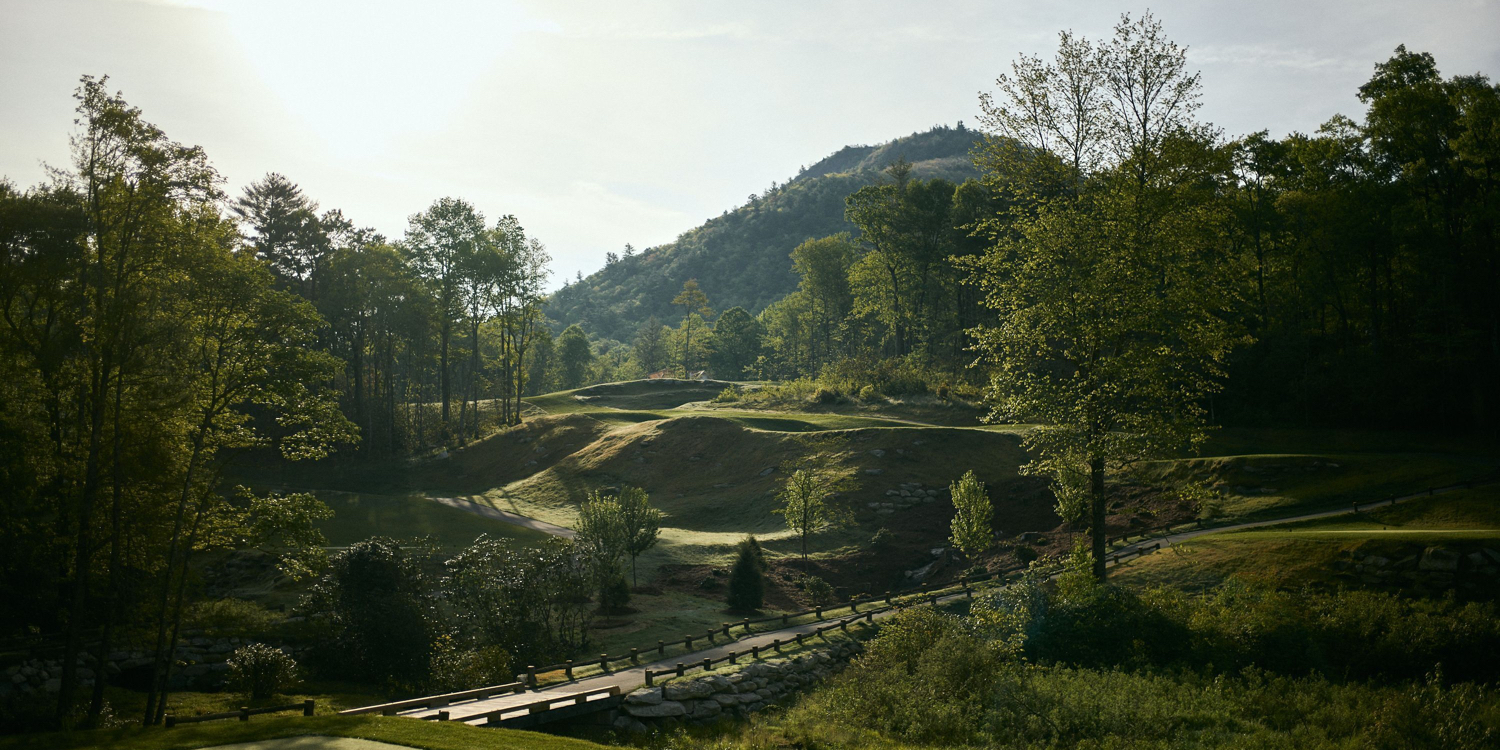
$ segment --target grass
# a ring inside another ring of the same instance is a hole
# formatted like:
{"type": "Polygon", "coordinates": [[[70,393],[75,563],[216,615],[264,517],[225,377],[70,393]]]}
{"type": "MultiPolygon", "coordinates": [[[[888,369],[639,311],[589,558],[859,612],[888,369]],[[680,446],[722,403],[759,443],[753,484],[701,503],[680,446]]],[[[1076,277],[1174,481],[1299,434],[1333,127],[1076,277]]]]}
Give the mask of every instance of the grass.
{"type": "Polygon", "coordinates": [[[510,539],[522,543],[536,543],[545,538],[545,534],[435,503],[418,495],[390,495],[326,491],[317,491],[316,495],[334,511],[334,517],[318,524],[332,546],[344,546],[378,535],[392,536],[403,539],[430,536],[444,549],[455,549],[469,546],[479,534],[510,539]]]}
{"type": "Polygon", "coordinates": [[[254,717],[248,723],[231,720],[179,726],[169,730],[161,727],[112,729],[23,735],[0,739],[0,750],[82,750],[86,748],[108,748],[112,750],[185,750],[281,738],[314,735],[365,739],[425,750],[597,750],[603,746],[591,742],[526,731],[478,728],[455,722],[430,722],[399,717],[322,715],[311,717],[254,717]]]}
{"type": "Polygon", "coordinates": [[[1190,589],[1210,587],[1232,576],[1287,586],[1336,583],[1333,562],[1351,551],[1400,556],[1413,548],[1436,544],[1500,548],[1500,488],[1487,487],[1455,492],[1364,513],[1204,536],[1119,565],[1111,574],[1117,582],[1143,587],[1156,585],[1190,589]]]}

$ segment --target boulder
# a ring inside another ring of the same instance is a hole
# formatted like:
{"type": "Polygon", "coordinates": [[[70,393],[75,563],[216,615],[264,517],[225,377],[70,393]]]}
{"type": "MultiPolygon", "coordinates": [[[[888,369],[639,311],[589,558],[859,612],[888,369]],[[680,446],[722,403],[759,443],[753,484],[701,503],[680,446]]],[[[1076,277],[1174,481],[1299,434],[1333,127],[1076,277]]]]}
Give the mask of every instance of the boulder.
{"type": "Polygon", "coordinates": [[[712,696],[714,701],[718,702],[723,707],[729,707],[738,705],[741,701],[738,695],[731,693],[720,693],[712,696]]]}
{"type": "Polygon", "coordinates": [[[624,710],[633,717],[646,718],[682,717],[687,715],[687,710],[683,704],[676,701],[665,700],[653,705],[635,705],[629,704],[625,705],[624,710]]]}
{"type": "Polygon", "coordinates": [[[697,680],[687,682],[670,684],[664,687],[665,699],[672,701],[679,701],[709,697],[715,690],[711,684],[697,680]]]}
{"type": "Polygon", "coordinates": [[[624,697],[624,703],[631,705],[659,705],[664,701],[663,687],[652,687],[635,690],[624,697]]]}
{"type": "Polygon", "coordinates": [[[1420,570],[1435,572],[1455,572],[1458,568],[1460,557],[1458,553],[1441,547],[1428,547],[1423,553],[1419,566],[1420,570]]]}
{"type": "Polygon", "coordinates": [[[726,677],[722,675],[710,675],[697,680],[710,686],[714,692],[728,692],[733,690],[733,683],[726,677]]]}
{"type": "Polygon", "coordinates": [[[715,700],[704,700],[696,702],[692,711],[688,714],[688,718],[694,720],[700,720],[709,719],[717,716],[723,711],[723,707],[715,700]]]}

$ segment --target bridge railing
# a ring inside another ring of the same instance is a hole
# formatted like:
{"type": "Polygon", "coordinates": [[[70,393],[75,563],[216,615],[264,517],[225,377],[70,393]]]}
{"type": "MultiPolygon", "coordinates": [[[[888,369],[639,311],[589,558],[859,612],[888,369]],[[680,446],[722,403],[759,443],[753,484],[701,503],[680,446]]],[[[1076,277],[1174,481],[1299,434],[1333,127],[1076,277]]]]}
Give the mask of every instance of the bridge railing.
{"type": "Polygon", "coordinates": [[[527,685],[521,681],[432,696],[429,696],[339,711],[339,715],[351,715],[377,713],[388,716],[395,715],[402,711],[414,709],[433,709],[445,707],[455,702],[470,700],[483,700],[496,695],[520,693],[525,692],[527,685]]]}

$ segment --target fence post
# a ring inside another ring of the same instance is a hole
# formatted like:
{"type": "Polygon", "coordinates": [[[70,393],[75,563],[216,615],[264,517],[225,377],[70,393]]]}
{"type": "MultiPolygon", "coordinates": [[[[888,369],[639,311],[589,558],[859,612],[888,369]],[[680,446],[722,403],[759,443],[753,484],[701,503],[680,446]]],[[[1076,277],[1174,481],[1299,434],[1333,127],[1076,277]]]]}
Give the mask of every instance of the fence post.
{"type": "Polygon", "coordinates": [[[653,686],[653,671],[649,669],[646,669],[644,674],[645,684],[646,687],[650,687],[653,686]]]}
{"type": "Polygon", "coordinates": [[[795,641],[799,647],[802,645],[803,637],[803,633],[796,633],[795,636],[795,641]]]}
{"type": "Polygon", "coordinates": [[[608,654],[601,654],[599,659],[601,671],[608,673],[608,654]]]}
{"type": "Polygon", "coordinates": [[[743,627],[745,634],[749,634],[751,631],[750,617],[749,619],[748,617],[743,619],[743,627]]]}
{"type": "Polygon", "coordinates": [[[890,605],[892,602],[892,592],[889,590],[887,590],[884,595],[884,600],[886,605],[890,605]]]}
{"type": "Polygon", "coordinates": [[[737,660],[738,652],[731,649],[728,654],[728,660],[729,664],[733,665],[737,664],[737,660]]]}
{"type": "Polygon", "coordinates": [[[243,706],[239,708],[239,721],[243,722],[247,722],[250,718],[249,707],[243,706]]]}
{"type": "Polygon", "coordinates": [[[822,620],[823,618],[822,606],[820,605],[815,607],[815,620],[822,620]]]}
{"type": "Polygon", "coordinates": [[[630,659],[632,664],[639,664],[639,660],[638,647],[632,647],[630,653],[630,659]]]}
{"type": "Polygon", "coordinates": [[[450,717],[450,712],[447,710],[442,710],[437,713],[436,721],[443,722],[449,721],[450,717]]]}
{"type": "Polygon", "coordinates": [[[565,673],[567,680],[571,681],[575,678],[573,674],[574,664],[572,658],[565,661],[565,673]]]}
{"type": "Polygon", "coordinates": [[[751,658],[754,660],[759,658],[759,646],[752,645],[751,650],[751,658]]]}
{"type": "Polygon", "coordinates": [[[865,618],[868,623],[873,623],[873,616],[874,612],[865,612],[865,618]]]}
{"type": "Polygon", "coordinates": [[[853,596],[855,597],[851,597],[850,604],[851,611],[856,614],[858,614],[858,610],[859,600],[857,596],[853,596]]]}
{"type": "Polygon", "coordinates": [[[726,638],[727,639],[732,637],[730,632],[731,624],[729,623],[722,623],[722,629],[723,633],[726,638]]]}
{"type": "Polygon", "coordinates": [[[781,643],[780,639],[773,639],[772,645],[776,652],[776,653],[781,654],[781,643]]]}
{"type": "Polygon", "coordinates": [[[685,668],[684,664],[680,662],[676,664],[676,676],[680,677],[684,675],[685,668]]]}
{"type": "Polygon", "coordinates": [[[526,676],[527,674],[526,684],[534,690],[537,684],[535,673],[535,665],[528,665],[526,668],[526,676]]]}
{"type": "Polygon", "coordinates": [[[691,635],[687,635],[684,637],[685,647],[688,652],[692,651],[692,643],[693,639],[691,635]]]}
{"type": "Polygon", "coordinates": [[[708,671],[712,671],[712,663],[710,658],[704,658],[702,666],[703,670],[708,671]]]}
{"type": "Polygon", "coordinates": [[[715,630],[713,629],[707,629],[707,639],[711,645],[716,645],[716,641],[714,640],[715,630]]]}
{"type": "Polygon", "coordinates": [[[782,626],[785,627],[788,625],[788,615],[784,613],[782,616],[782,626]]]}
{"type": "Polygon", "coordinates": [[[170,729],[176,727],[176,719],[175,715],[169,714],[165,716],[165,728],[170,729]]]}
{"type": "Polygon", "coordinates": [[[660,656],[665,656],[665,642],[662,640],[658,640],[658,651],[660,656]]]}
{"type": "Polygon", "coordinates": [[[303,710],[303,716],[310,717],[314,715],[314,699],[308,699],[304,701],[303,710]]]}

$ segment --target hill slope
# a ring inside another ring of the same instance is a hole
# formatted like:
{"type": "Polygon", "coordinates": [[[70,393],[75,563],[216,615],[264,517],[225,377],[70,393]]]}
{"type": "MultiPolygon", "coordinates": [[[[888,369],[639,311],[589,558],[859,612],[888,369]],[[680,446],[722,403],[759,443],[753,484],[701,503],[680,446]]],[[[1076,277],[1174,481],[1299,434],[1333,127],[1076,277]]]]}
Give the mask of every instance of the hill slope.
{"type": "Polygon", "coordinates": [[[819,161],[787,183],[680,236],[677,240],[620,260],[553,294],[547,306],[547,316],[564,325],[578,323],[592,334],[626,341],[640,324],[653,315],[666,322],[679,316],[670,303],[685,281],[695,277],[717,311],[740,305],[754,314],[797,287],[788,253],[804,240],[856,229],[844,219],[844,199],[851,193],[882,178],[882,169],[903,156],[914,165],[913,176],[926,179],[942,177],[956,182],[978,175],[968,155],[980,136],[976,131],[943,127],[876,146],[849,146],[819,161]]]}

